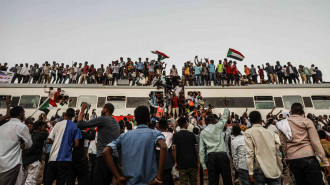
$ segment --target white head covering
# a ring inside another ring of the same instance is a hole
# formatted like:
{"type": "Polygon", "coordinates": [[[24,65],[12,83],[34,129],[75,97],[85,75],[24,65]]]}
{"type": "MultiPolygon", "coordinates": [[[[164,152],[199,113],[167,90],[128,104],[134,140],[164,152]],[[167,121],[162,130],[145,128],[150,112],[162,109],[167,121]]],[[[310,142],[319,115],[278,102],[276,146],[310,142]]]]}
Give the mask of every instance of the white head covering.
{"type": "Polygon", "coordinates": [[[286,119],[288,117],[288,113],[287,112],[283,112],[282,114],[284,119],[286,119]]]}

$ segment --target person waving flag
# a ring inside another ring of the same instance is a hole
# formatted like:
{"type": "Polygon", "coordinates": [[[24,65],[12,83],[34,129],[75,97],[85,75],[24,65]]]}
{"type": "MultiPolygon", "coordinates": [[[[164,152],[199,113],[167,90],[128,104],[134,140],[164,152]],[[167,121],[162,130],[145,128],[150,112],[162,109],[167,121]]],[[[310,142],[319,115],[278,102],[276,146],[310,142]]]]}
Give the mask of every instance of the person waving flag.
{"type": "Polygon", "coordinates": [[[155,51],[150,51],[154,54],[157,54],[158,56],[158,61],[165,60],[163,59],[169,58],[167,55],[157,50],[155,51]]]}
{"type": "Polygon", "coordinates": [[[244,55],[243,55],[238,51],[231,48],[229,48],[227,55],[227,57],[235,59],[241,61],[244,59],[244,55]]]}

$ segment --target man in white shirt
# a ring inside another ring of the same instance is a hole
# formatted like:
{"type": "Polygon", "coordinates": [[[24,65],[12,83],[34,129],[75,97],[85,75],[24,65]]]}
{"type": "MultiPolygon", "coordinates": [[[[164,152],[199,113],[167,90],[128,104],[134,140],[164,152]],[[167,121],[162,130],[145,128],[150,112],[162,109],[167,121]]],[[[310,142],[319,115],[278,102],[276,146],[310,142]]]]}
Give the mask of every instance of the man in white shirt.
{"type": "Polygon", "coordinates": [[[22,73],[24,66],[23,64],[19,64],[21,65],[17,66],[16,71],[18,82],[19,83],[21,83],[23,78],[22,73]]]}
{"type": "Polygon", "coordinates": [[[28,63],[27,62],[23,68],[22,66],[22,69],[20,73],[21,79],[23,79],[22,83],[27,83],[29,79],[30,75],[30,68],[28,63]]]}
{"type": "Polygon", "coordinates": [[[29,131],[28,127],[21,121],[25,119],[25,112],[23,108],[19,106],[10,109],[11,120],[1,126],[0,127],[0,168],[0,185],[15,185],[22,163],[22,149],[29,149],[32,145],[32,140],[29,131]]]}
{"type": "Polygon", "coordinates": [[[236,125],[235,124],[232,128],[232,134],[234,137],[234,138],[231,142],[231,151],[233,159],[233,163],[235,168],[238,172],[240,180],[242,185],[250,185],[248,169],[246,161],[246,149],[245,144],[244,135],[242,135],[240,127],[236,125]]]}
{"type": "Polygon", "coordinates": [[[283,168],[281,156],[279,149],[280,147],[280,141],[278,136],[273,132],[262,127],[262,120],[260,112],[256,111],[252,111],[249,116],[251,122],[253,126],[245,132],[245,142],[247,154],[246,153],[246,158],[250,180],[252,184],[260,184],[277,185],[281,185],[281,176],[283,168]]]}

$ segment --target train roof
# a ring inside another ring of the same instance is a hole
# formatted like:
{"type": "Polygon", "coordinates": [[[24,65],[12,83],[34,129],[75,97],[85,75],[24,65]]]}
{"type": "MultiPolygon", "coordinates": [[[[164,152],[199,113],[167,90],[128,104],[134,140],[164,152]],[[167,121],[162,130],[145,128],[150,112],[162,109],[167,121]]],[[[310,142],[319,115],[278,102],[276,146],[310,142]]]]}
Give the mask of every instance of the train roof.
{"type": "MultiPolygon", "coordinates": [[[[255,85],[237,86],[221,87],[223,86],[185,86],[185,89],[277,89],[298,88],[330,88],[330,83],[325,83],[321,84],[259,84],[255,85]]],[[[117,86],[113,86],[98,84],[47,84],[46,83],[47,87],[60,88],[93,88],[98,89],[100,88],[105,89],[103,88],[112,89],[156,89],[156,87],[148,86],[123,86],[119,85],[117,86]]],[[[42,88],[46,85],[44,84],[0,84],[0,88],[42,88]]]]}

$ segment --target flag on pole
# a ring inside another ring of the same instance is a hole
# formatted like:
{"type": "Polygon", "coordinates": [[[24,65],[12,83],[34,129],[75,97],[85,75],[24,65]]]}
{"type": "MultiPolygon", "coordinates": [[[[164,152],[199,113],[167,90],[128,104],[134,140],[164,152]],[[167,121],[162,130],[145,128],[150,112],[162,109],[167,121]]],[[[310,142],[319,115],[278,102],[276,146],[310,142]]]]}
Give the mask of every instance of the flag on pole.
{"type": "Polygon", "coordinates": [[[158,61],[165,60],[163,59],[169,58],[167,55],[157,50],[155,51],[150,51],[154,54],[157,54],[158,56],[158,61]]]}
{"type": "Polygon", "coordinates": [[[40,110],[44,112],[45,112],[46,116],[52,108],[57,107],[57,105],[55,101],[50,98],[48,98],[48,100],[47,98],[43,104],[42,102],[42,104],[39,108],[38,110],[40,110]]]}
{"type": "Polygon", "coordinates": [[[227,57],[235,59],[241,61],[244,59],[244,56],[238,51],[231,48],[229,48],[227,55],[227,57]]]}

